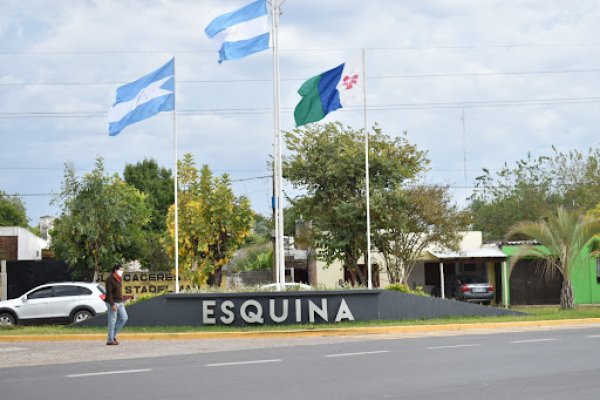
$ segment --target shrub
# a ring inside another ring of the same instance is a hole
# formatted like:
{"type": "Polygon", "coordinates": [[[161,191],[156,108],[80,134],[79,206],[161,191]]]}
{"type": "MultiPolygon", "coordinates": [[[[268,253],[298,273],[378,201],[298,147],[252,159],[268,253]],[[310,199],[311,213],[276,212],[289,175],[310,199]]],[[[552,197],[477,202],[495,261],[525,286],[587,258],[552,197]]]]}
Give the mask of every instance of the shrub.
{"type": "Polygon", "coordinates": [[[398,283],[396,284],[392,284],[388,285],[385,289],[388,290],[401,292],[406,293],[423,296],[429,296],[428,294],[424,292],[422,287],[418,287],[417,286],[415,290],[410,289],[409,285],[398,283]]]}

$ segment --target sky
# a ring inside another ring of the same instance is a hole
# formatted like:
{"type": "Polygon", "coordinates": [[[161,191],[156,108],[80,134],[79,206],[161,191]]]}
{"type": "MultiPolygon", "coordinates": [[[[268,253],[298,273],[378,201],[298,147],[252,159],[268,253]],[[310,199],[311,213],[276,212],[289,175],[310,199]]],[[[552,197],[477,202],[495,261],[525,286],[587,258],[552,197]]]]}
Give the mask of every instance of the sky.
{"type": "MultiPolygon", "coordinates": [[[[281,130],[294,129],[293,110],[300,98],[296,92],[304,80],[365,53],[368,125],[377,123],[388,136],[407,134],[408,140],[427,152],[431,168],[424,178],[425,183],[448,185],[456,203],[463,208],[483,167],[495,172],[506,163],[511,165],[530,154],[535,157],[552,154],[552,148],[583,151],[599,145],[600,95],[600,3],[596,0],[328,0],[285,0],[280,21],[281,130]]],[[[272,52],[266,51],[235,61],[217,62],[217,53],[202,31],[214,17],[247,4],[250,0],[0,0],[0,191],[21,196],[26,206],[30,225],[35,226],[42,215],[59,215],[59,208],[49,203],[60,190],[65,163],[72,163],[80,175],[92,170],[97,157],[103,157],[108,172],[122,174],[125,165],[151,158],[170,169],[174,162],[172,113],[165,113],[128,127],[116,137],[109,137],[107,112],[115,100],[116,87],[140,78],[175,57],[176,69],[178,154],[191,153],[198,165],[208,164],[216,174],[230,174],[235,194],[249,196],[255,211],[269,215],[272,187],[268,162],[273,150],[273,117],[272,52]]],[[[333,111],[322,122],[339,121],[358,130],[364,126],[361,108],[333,111]]],[[[286,182],[283,189],[289,196],[298,193],[286,182]]]]}

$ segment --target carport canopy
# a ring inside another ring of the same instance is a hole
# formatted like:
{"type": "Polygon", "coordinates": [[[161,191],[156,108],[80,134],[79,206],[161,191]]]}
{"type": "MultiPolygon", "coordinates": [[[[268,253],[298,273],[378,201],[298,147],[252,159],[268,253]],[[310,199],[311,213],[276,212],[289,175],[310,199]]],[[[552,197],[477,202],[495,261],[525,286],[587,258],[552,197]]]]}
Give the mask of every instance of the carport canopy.
{"type": "MultiPolygon", "coordinates": [[[[428,259],[432,261],[436,260],[439,262],[440,270],[441,292],[441,298],[445,297],[445,290],[444,285],[445,281],[444,270],[444,263],[455,262],[475,261],[484,262],[501,262],[505,263],[507,257],[496,245],[484,246],[483,247],[458,251],[444,250],[427,250],[428,259]]],[[[506,269],[505,265],[503,265],[502,272],[502,280],[504,288],[508,287],[506,269]]]]}

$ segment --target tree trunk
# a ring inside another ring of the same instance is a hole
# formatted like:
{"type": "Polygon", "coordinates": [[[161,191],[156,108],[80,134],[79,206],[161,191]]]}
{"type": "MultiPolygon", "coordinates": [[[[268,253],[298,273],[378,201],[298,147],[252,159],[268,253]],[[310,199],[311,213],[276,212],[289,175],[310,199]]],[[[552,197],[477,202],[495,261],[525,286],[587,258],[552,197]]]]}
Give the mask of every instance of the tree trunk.
{"type": "Polygon", "coordinates": [[[209,276],[207,284],[211,286],[214,287],[219,287],[221,286],[222,278],[222,267],[219,267],[209,276]]]}
{"type": "Polygon", "coordinates": [[[574,309],[574,299],[572,286],[570,280],[565,278],[563,281],[561,290],[560,301],[560,305],[562,310],[570,309],[574,309]]]}

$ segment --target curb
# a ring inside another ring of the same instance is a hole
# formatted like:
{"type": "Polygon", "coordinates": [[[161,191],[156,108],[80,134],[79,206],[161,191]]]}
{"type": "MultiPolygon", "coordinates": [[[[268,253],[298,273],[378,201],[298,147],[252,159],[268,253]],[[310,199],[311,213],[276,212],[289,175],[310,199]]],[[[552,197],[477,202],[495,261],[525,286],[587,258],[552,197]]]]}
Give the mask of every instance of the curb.
{"type": "MultiPolygon", "coordinates": [[[[321,337],[332,336],[369,335],[400,333],[454,332],[483,330],[488,331],[516,328],[555,327],[566,326],[577,327],[589,325],[600,324],[600,318],[586,318],[584,319],[549,320],[509,322],[453,324],[437,325],[377,326],[373,327],[314,329],[278,331],[228,332],[192,332],[170,333],[123,333],[118,337],[128,340],[182,340],[205,339],[245,339],[278,338],[321,337]]],[[[0,343],[13,342],[64,341],[91,341],[104,340],[106,336],[103,332],[92,334],[24,335],[0,335],[0,343]]]]}

